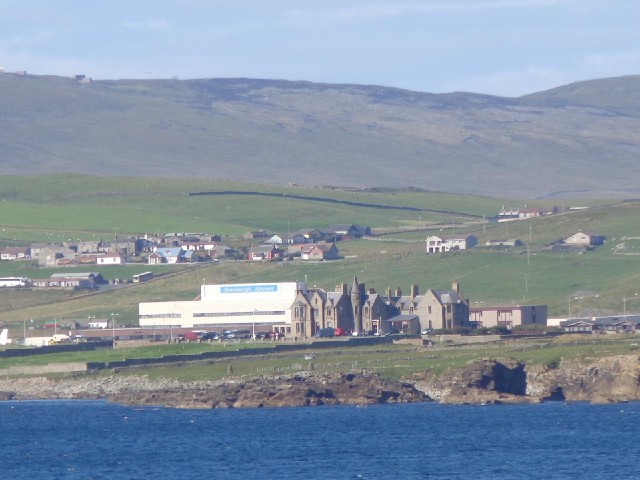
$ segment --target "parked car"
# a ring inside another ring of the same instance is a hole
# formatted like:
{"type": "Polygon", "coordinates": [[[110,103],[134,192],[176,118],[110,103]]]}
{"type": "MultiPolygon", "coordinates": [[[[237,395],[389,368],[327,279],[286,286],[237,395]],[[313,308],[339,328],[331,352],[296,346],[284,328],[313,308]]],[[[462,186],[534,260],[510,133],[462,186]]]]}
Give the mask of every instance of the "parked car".
{"type": "Polygon", "coordinates": [[[345,330],[341,328],[336,328],[334,332],[335,336],[348,336],[348,332],[345,330]]]}
{"type": "Polygon", "coordinates": [[[235,333],[235,338],[241,339],[245,339],[252,338],[252,332],[248,330],[237,330],[235,333]]]}
{"type": "Polygon", "coordinates": [[[221,336],[219,333],[215,332],[205,332],[201,337],[202,340],[217,340],[221,338],[221,336]]]}
{"type": "Polygon", "coordinates": [[[187,340],[191,341],[195,341],[201,338],[207,332],[199,331],[192,331],[184,334],[184,338],[187,340]]]}
{"type": "Polygon", "coordinates": [[[317,338],[330,338],[335,336],[335,331],[332,327],[328,327],[326,328],[320,329],[316,332],[314,336],[317,338]]]}
{"type": "Polygon", "coordinates": [[[271,334],[270,332],[266,332],[262,331],[264,332],[257,332],[256,335],[256,339],[261,339],[259,340],[267,339],[271,338],[271,334]]]}

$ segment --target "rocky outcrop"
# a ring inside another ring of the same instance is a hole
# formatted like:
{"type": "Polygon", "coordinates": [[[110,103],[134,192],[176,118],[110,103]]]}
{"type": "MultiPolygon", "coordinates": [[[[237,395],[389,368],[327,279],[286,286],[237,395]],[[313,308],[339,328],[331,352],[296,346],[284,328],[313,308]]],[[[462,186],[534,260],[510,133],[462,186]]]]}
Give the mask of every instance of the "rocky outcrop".
{"type": "Polygon", "coordinates": [[[640,400],[640,354],[632,354],[601,357],[589,360],[563,360],[557,365],[542,367],[534,367],[527,369],[527,395],[545,400],[586,401],[601,403],[606,402],[622,402],[636,400],[640,400]]]}
{"type": "Polygon", "coordinates": [[[45,399],[103,399],[124,404],[139,405],[159,405],[182,408],[237,408],[336,405],[344,404],[359,405],[437,401],[442,403],[465,404],[541,402],[555,400],[565,401],[620,402],[640,400],[640,353],[631,354],[576,360],[563,360],[557,364],[544,366],[529,366],[515,359],[485,359],[471,362],[461,369],[450,370],[439,374],[423,372],[412,375],[404,382],[385,379],[376,374],[364,371],[357,373],[329,373],[309,372],[286,376],[264,376],[253,378],[236,378],[232,376],[216,382],[183,382],[173,379],[151,379],[143,375],[82,376],[71,378],[0,378],[0,400],[45,399]]]}
{"type": "Polygon", "coordinates": [[[423,391],[432,398],[442,403],[467,404],[492,403],[513,403],[531,400],[525,397],[527,383],[524,363],[519,361],[510,359],[502,360],[491,359],[471,362],[462,369],[450,370],[438,375],[428,372],[415,374],[409,378],[419,390],[423,391]]]}
{"type": "Polygon", "coordinates": [[[511,359],[498,359],[473,361],[464,368],[435,375],[428,372],[413,375],[410,379],[415,386],[435,400],[445,403],[528,403],[554,400],[563,401],[620,402],[640,400],[640,355],[632,354],[575,360],[564,360],[557,364],[546,366],[527,366],[522,362],[511,359]]]}
{"type": "Polygon", "coordinates": [[[343,404],[364,405],[387,403],[430,402],[429,397],[409,383],[387,380],[376,374],[363,373],[353,374],[327,374],[309,373],[289,376],[261,377],[240,380],[232,378],[217,382],[194,382],[182,383],[171,380],[151,380],[146,377],[114,376],[110,377],[69,379],[21,379],[0,381],[0,399],[4,395],[5,399],[72,398],[104,398],[117,403],[136,405],[159,405],[184,408],[231,408],[335,405],[343,404]]]}

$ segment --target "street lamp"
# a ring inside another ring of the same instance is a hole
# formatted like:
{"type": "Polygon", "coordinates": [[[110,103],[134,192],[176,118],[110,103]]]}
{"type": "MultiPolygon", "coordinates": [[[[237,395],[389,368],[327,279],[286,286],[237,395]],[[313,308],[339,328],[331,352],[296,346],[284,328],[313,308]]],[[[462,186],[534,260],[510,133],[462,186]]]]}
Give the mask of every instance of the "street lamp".
{"type": "Polygon", "coordinates": [[[256,341],[255,326],[255,315],[258,311],[258,310],[254,308],[253,310],[252,317],[252,339],[254,343],[256,341]]]}
{"type": "Polygon", "coordinates": [[[115,317],[117,317],[120,315],[112,312],[110,315],[111,316],[112,328],[112,346],[115,350],[115,317]]]}

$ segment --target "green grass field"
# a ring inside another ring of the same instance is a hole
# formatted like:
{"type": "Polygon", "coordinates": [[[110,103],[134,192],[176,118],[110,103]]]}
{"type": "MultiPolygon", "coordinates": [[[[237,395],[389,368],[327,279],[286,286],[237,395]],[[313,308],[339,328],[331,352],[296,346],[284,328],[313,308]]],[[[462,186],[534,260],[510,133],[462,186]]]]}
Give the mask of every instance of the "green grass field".
{"type": "MultiPolygon", "coordinates": [[[[189,179],[111,178],[60,175],[37,177],[0,177],[0,247],[35,242],[101,238],[157,232],[204,232],[224,235],[223,243],[235,246],[248,245],[239,236],[247,231],[263,228],[276,234],[303,228],[325,228],[334,223],[356,223],[369,226],[379,233],[375,238],[338,243],[342,261],[309,263],[295,261],[284,263],[224,262],[215,265],[151,267],[147,265],[99,268],[105,278],[130,278],[133,274],[152,269],[156,274],[181,272],[179,276],[159,277],[154,281],[96,295],[68,292],[0,290],[0,321],[21,330],[24,319],[40,322],[55,318],[78,319],[94,316],[103,318],[117,310],[123,323],[136,325],[139,302],[195,299],[203,282],[212,283],[307,280],[309,284],[331,290],[342,282],[351,283],[354,273],[365,285],[383,293],[387,288],[407,290],[415,283],[421,290],[447,288],[457,280],[472,306],[506,304],[548,304],[550,317],[572,315],[622,313],[624,300],[627,313],[640,312],[640,302],[633,301],[640,290],[640,256],[632,255],[640,237],[640,204],[631,202],[610,204],[606,201],[576,201],[573,206],[592,206],[549,217],[508,223],[483,223],[481,218],[495,215],[505,202],[487,198],[423,192],[353,192],[242,184],[189,179]],[[479,249],[442,255],[425,255],[425,239],[430,233],[450,234],[454,232],[477,235],[481,247],[487,239],[518,238],[529,245],[508,251],[479,249]],[[606,244],[585,254],[548,252],[543,246],[580,230],[591,230],[607,236],[606,244]],[[293,193],[373,204],[406,206],[424,209],[419,211],[394,210],[322,203],[286,197],[293,193]],[[283,197],[224,196],[220,197],[188,196],[190,192],[227,190],[278,193],[283,197]],[[475,221],[463,225],[462,213],[473,215],[475,221]]],[[[41,278],[66,269],[38,270],[31,262],[0,262],[0,276],[23,276],[41,278]]],[[[94,271],[96,267],[75,267],[75,271],[94,271]]],[[[514,201],[511,206],[524,206],[524,202],[514,201]]],[[[549,206],[547,201],[534,206],[549,206]]]]}
{"type": "MultiPolygon", "coordinates": [[[[437,344],[431,348],[418,347],[411,345],[384,344],[373,347],[350,347],[344,346],[328,349],[314,349],[295,352],[230,358],[181,366],[171,365],[140,369],[122,370],[119,375],[145,375],[158,378],[176,378],[182,381],[206,381],[219,380],[227,375],[231,364],[234,375],[241,377],[265,374],[293,373],[310,369],[312,362],[314,371],[341,372],[356,371],[362,369],[375,371],[388,378],[401,379],[417,372],[431,371],[437,375],[448,369],[457,369],[475,360],[494,358],[514,358],[525,362],[529,365],[551,365],[563,359],[587,359],[610,355],[627,354],[637,350],[637,339],[626,336],[601,337],[573,335],[565,339],[540,338],[467,346],[463,348],[437,344]],[[310,353],[314,354],[312,361],[304,357],[310,353]]],[[[131,359],[193,354],[210,351],[236,350],[238,345],[202,344],[163,344],[114,350],[108,349],[84,352],[64,353],[0,359],[0,369],[12,366],[36,366],[51,363],[80,362],[107,362],[131,359]]],[[[273,345],[269,342],[243,345],[239,348],[248,349],[273,345]]],[[[102,370],[100,375],[111,375],[111,370],[102,370]]]]}

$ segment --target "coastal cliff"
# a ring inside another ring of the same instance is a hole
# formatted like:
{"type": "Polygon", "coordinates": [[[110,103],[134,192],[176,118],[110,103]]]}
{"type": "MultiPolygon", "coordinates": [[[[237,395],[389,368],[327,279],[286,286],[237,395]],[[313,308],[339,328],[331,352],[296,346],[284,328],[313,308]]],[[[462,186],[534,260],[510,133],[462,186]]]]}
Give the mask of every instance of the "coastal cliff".
{"type": "Polygon", "coordinates": [[[464,368],[435,375],[429,371],[412,375],[408,380],[431,398],[442,403],[462,404],[493,403],[533,403],[545,401],[586,401],[596,403],[622,402],[640,400],[640,354],[629,354],[577,360],[563,360],[556,364],[545,366],[529,366],[520,361],[512,359],[501,359],[479,360],[470,363],[464,368]]]}
{"type": "Polygon", "coordinates": [[[535,403],[545,401],[587,401],[596,403],[621,402],[640,400],[640,353],[578,360],[564,360],[556,364],[544,366],[528,366],[520,361],[512,359],[489,359],[473,361],[461,369],[446,371],[437,375],[432,372],[421,372],[412,375],[404,381],[388,380],[372,372],[344,373],[301,372],[291,375],[238,378],[231,377],[213,382],[184,382],[174,379],[152,379],[144,375],[116,374],[109,376],[87,375],[63,378],[0,378],[0,400],[53,399],[102,399],[127,405],[158,405],[180,408],[235,408],[340,405],[363,405],[436,401],[453,404],[514,403],[535,403]]]}

